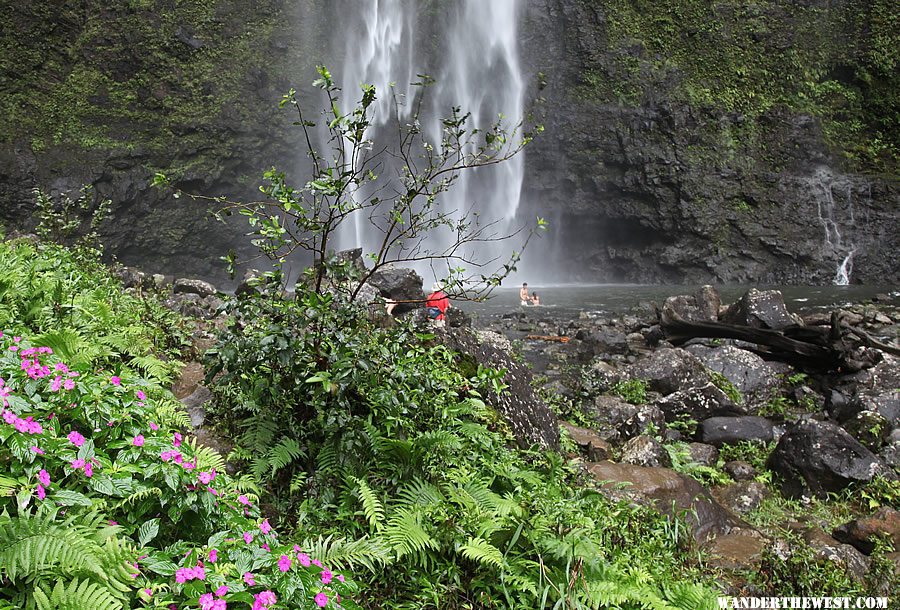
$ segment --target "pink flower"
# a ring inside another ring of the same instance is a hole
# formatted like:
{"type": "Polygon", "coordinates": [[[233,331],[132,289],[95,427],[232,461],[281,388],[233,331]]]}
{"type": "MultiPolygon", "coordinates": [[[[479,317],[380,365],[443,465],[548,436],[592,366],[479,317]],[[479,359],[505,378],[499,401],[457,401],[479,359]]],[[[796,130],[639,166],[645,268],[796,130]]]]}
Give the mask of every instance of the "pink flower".
{"type": "Polygon", "coordinates": [[[192,571],[187,568],[178,568],[175,574],[177,583],[182,584],[188,580],[192,578],[192,571]]]}
{"type": "Polygon", "coordinates": [[[250,544],[252,542],[253,538],[253,537],[252,533],[248,532],[244,532],[243,534],[243,538],[246,544],[250,544]]]}
{"type": "Polygon", "coordinates": [[[320,560],[316,559],[312,559],[311,563],[316,566],[318,567],[322,567],[322,564],[320,560]]]}
{"type": "Polygon", "coordinates": [[[72,379],[66,379],[63,383],[63,388],[66,390],[70,390],[74,389],[75,385],[75,381],[72,379]]]}
{"type": "Polygon", "coordinates": [[[292,561],[288,555],[281,555],[281,556],[278,562],[278,567],[281,572],[286,572],[290,570],[292,563],[292,561]]]}
{"type": "Polygon", "coordinates": [[[78,432],[73,430],[67,435],[67,439],[71,442],[77,447],[81,447],[85,442],[85,438],[78,432]]]}
{"type": "Polygon", "coordinates": [[[200,606],[201,610],[213,610],[214,597],[211,593],[207,593],[200,596],[198,601],[200,606]]]}
{"type": "Polygon", "coordinates": [[[270,546],[266,543],[262,543],[261,546],[265,551],[269,552],[271,551],[270,546]]]}
{"type": "Polygon", "coordinates": [[[143,446],[145,441],[144,436],[139,434],[135,436],[132,442],[133,446],[139,447],[143,446]]]}
{"type": "Polygon", "coordinates": [[[311,563],[310,558],[307,554],[303,553],[298,553],[298,559],[299,563],[305,568],[310,566],[311,563]]]}
{"type": "Polygon", "coordinates": [[[226,585],[223,585],[216,589],[215,594],[218,597],[223,597],[227,594],[229,589],[226,585]]]}
{"type": "Polygon", "coordinates": [[[269,524],[268,519],[266,519],[262,521],[262,522],[259,526],[260,531],[264,534],[268,534],[272,529],[271,525],[269,524]]]}
{"type": "Polygon", "coordinates": [[[198,481],[204,485],[208,485],[215,477],[215,471],[213,470],[209,472],[200,472],[198,475],[198,481]]]}
{"type": "Polygon", "coordinates": [[[146,394],[141,390],[137,390],[136,393],[137,398],[142,401],[146,399],[146,394]]]}
{"type": "Polygon", "coordinates": [[[222,599],[218,599],[213,602],[212,610],[227,610],[227,604],[226,600],[222,599]]]}
{"type": "Polygon", "coordinates": [[[205,569],[201,566],[196,566],[193,570],[193,577],[199,580],[205,580],[205,569]]]}
{"type": "Polygon", "coordinates": [[[242,494],[238,496],[238,502],[246,506],[250,506],[251,503],[246,495],[242,494]]]}
{"type": "Polygon", "coordinates": [[[62,385],[62,379],[60,376],[56,376],[51,383],[50,387],[51,391],[56,392],[60,390],[62,385]]]}
{"type": "Polygon", "coordinates": [[[42,485],[46,487],[50,485],[50,478],[49,474],[45,469],[41,469],[38,474],[38,478],[42,485]]]}
{"type": "Polygon", "coordinates": [[[173,446],[177,447],[181,446],[183,437],[182,437],[181,433],[180,433],[175,432],[174,435],[173,446]]]}
{"type": "Polygon", "coordinates": [[[36,493],[37,497],[41,500],[45,499],[46,495],[44,487],[40,484],[39,483],[36,487],[36,493]]]}
{"type": "Polygon", "coordinates": [[[211,549],[208,554],[209,560],[211,563],[215,563],[217,560],[217,550],[215,549],[211,549]]]}
{"type": "Polygon", "coordinates": [[[120,377],[116,376],[112,376],[110,379],[110,383],[116,386],[120,386],[121,385],[121,381],[120,377]]]}
{"type": "Polygon", "coordinates": [[[84,467],[85,466],[85,462],[84,460],[79,458],[72,461],[70,465],[74,469],[80,469],[84,467]]]}
{"type": "Polygon", "coordinates": [[[260,602],[263,606],[269,606],[277,603],[277,599],[274,593],[270,590],[266,590],[258,594],[254,595],[255,600],[260,602]]]}
{"type": "Polygon", "coordinates": [[[320,607],[325,607],[328,601],[328,597],[323,593],[319,592],[314,598],[315,603],[320,607]]]}
{"type": "Polygon", "coordinates": [[[342,583],[346,582],[345,581],[345,577],[341,574],[339,574],[335,577],[342,583]]]}
{"type": "Polygon", "coordinates": [[[249,586],[255,586],[255,583],[256,584],[254,575],[250,572],[245,572],[243,575],[243,581],[249,586]]]}
{"type": "Polygon", "coordinates": [[[37,446],[31,446],[30,449],[33,453],[40,455],[44,455],[45,453],[44,451],[37,446]]]}
{"type": "Polygon", "coordinates": [[[152,589],[146,588],[144,590],[143,588],[143,593],[148,597],[152,597],[152,589]]]}
{"type": "Polygon", "coordinates": [[[55,364],[54,369],[55,371],[63,373],[67,373],[68,371],[68,367],[63,363],[60,362],[55,364]]]}
{"type": "Polygon", "coordinates": [[[149,426],[152,431],[158,431],[159,427],[156,423],[151,421],[150,423],[149,421],[149,426]]]}
{"type": "Polygon", "coordinates": [[[331,583],[333,575],[331,571],[327,568],[323,568],[323,569],[320,575],[321,580],[323,584],[327,585],[331,583]]]}
{"type": "Polygon", "coordinates": [[[91,478],[93,474],[93,464],[89,461],[84,464],[84,472],[86,477],[91,478]]]}

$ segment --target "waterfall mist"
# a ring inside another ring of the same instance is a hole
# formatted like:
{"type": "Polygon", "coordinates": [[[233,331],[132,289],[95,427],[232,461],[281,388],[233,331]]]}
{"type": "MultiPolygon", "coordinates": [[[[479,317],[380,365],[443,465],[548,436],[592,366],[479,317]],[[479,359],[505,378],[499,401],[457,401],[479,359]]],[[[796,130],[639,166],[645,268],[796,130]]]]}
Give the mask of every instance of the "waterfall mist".
{"type": "MultiPolygon", "coordinates": [[[[410,120],[419,96],[425,95],[418,118],[425,141],[438,148],[444,131],[442,119],[451,115],[454,107],[472,115],[468,127],[485,130],[502,117],[504,126],[513,128],[525,119],[525,82],[520,65],[517,39],[518,17],[516,0],[464,0],[437,6],[411,0],[338,0],[333,7],[342,39],[326,62],[342,86],[342,112],[349,112],[359,100],[361,83],[375,85],[378,98],[370,109],[371,126],[366,136],[378,145],[385,139],[395,138],[396,122],[410,120]],[[426,73],[435,83],[424,88],[411,85],[426,73]]],[[[524,173],[524,151],[514,157],[498,165],[463,171],[448,191],[440,195],[438,207],[458,219],[468,213],[480,223],[493,223],[490,234],[506,235],[525,223],[518,216],[524,173]]],[[[372,252],[380,236],[365,214],[356,214],[339,230],[336,249],[363,248],[364,252],[372,252]]],[[[483,262],[497,260],[490,271],[505,260],[520,243],[516,240],[474,243],[466,253],[483,262]]],[[[398,168],[385,165],[375,189],[397,177],[398,168]]],[[[432,237],[433,245],[440,248],[452,243],[453,235],[449,229],[432,237]]],[[[442,271],[419,264],[418,271],[428,282],[442,271]]]]}

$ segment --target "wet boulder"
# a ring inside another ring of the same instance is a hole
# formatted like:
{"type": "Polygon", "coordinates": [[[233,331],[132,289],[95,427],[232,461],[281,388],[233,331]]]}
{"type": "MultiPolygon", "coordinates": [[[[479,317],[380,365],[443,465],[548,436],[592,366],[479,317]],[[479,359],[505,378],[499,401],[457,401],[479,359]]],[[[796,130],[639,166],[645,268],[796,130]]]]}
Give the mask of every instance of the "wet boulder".
{"type": "Polygon", "coordinates": [[[842,428],[832,423],[813,420],[807,420],[797,424],[783,435],[769,458],[768,467],[782,479],[782,492],[789,497],[808,495],[823,496],[829,492],[837,492],[852,483],[870,481],[877,475],[894,476],[886,465],[842,428]]]}
{"type": "Polygon", "coordinates": [[[561,422],[561,426],[566,430],[572,440],[578,447],[581,453],[590,461],[599,461],[609,459],[612,454],[612,447],[607,441],[594,431],[573,425],[567,422],[561,422]]]}
{"type": "Polygon", "coordinates": [[[700,288],[695,295],[680,295],[667,298],[662,307],[662,319],[680,319],[692,322],[716,322],[721,301],[718,293],[714,287],[708,285],[700,288]]]}
{"type": "Polygon", "coordinates": [[[686,519],[696,540],[703,541],[718,535],[726,534],[735,528],[746,527],[745,523],[735,517],[715,501],[708,491],[696,480],[667,468],[645,467],[628,464],[615,464],[607,461],[590,465],[588,471],[595,479],[604,483],[603,493],[613,499],[625,499],[652,506],[671,518],[678,516],[686,519]]]}
{"type": "Polygon", "coordinates": [[[655,467],[670,467],[672,464],[670,455],[664,446],[652,437],[645,435],[639,435],[629,440],[623,445],[621,455],[621,462],[640,466],[655,467]]]}
{"type": "Polygon", "coordinates": [[[714,497],[724,506],[739,515],[743,516],[757,509],[771,494],[765,484],[755,481],[740,481],[733,484],[717,489],[713,493],[714,497]]]}
{"type": "Polygon", "coordinates": [[[697,357],[682,349],[676,348],[664,348],[655,351],[646,358],[642,359],[627,368],[627,374],[630,379],[638,379],[647,382],[651,390],[667,395],[677,391],[702,386],[710,382],[709,373],[697,357]]]}
{"type": "Polygon", "coordinates": [[[399,303],[393,313],[397,314],[422,307],[426,296],[423,290],[423,280],[414,269],[388,266],[378,270],[368,279],[367,283],[376,289],[383,297],[395,300],[399,303]]]}
{"type": "Polygon", "coordinates": [[[745,410],[734,402],[720,389],[710,381],[702,385],[676,391],[657,400],[655,404],[663,413],[667,422],[675,422],[680,420],[689,419],[700,422],[714,416],[732,416],[745,414],[745,410]]]}
{"type": "Polygon", "coordinates": [[[697,357],[707,368],[724,376],[740,393],[749,408],[766,404],[781,384],[780,376],[791,369],[787,365],[767,362],[758,355],[731,345],[717,346],[693,345],[684,348],[697,357]]]}
{"type": "Polygon", "coordinates": [[[730,477],[736,481],[745,481],[752,480],[756,475],[756,471],[754,467],[746,461],[738,460],[733,460],[724,464],[723,469],[730,477]]]}
{"type": "Polygon", "coordinates": [[[813,551],[816,558],[841,567],[855,582],[863,582],[869,569],[870,562],[868,558],[851,545],[839,542],[818,528],[811,528],[804,533],[803,539],[813,551]]]}
{"type": "Polygon", "coordinates": [[[714,417],[704,420],[701,425],[701,442],[720,447],[725,444],[734,444],[744,441],[767,443],[773,439],[773,424],[765,418],[752,416],[745,416],[741,417],[714,417]]]}
{"type": "Polygon", "coordinates": [[[599,428],[610,432],[609,440],[626,440],[648,431],[655,431],[662,430],[665,426],[665,419],[662,412],[655,406],[646,404],[638,405],[633,405],[613,396],[602,395],[595,398],[585,409],[587,414],[599,428]]]}
{"type": "Polygon", "coordinates": [[[695,463],[704,466],[711,467],[715,467],[718,461],[719,453],[718,449],[711,445],[693,442],[688,445],[688,452],[690,460],[695,463]]]}
{"type": "Polygon", "coordinates": [[[730,324],[758,328],[779,330],[798,323],[800,319],[795,319],[788,311],[784,303],[782,293],[776,290],[761,291],[752,288],[736,302],[729,307],[723,317],[723,322],[730,324]]]}
{"type": "Polygon", "coordinates": [[[891,543],[894,549],[900,549],[900,512],[890,507],[883,507],[871,516],[853,520],[837,528],[832,532],[832,536],[839,541],[853,546],[860,551],[868,555],[874,551],[877,539],[886,539],[891,543]]]}
{"type": "Polygon", "coordinates": [[[198,279],[184,278],[179,278],[174,281],[173,290],[173,294],[197,294],[200,298],[214,296],[217,292],[216,288],[213,284],[198,279]]]}

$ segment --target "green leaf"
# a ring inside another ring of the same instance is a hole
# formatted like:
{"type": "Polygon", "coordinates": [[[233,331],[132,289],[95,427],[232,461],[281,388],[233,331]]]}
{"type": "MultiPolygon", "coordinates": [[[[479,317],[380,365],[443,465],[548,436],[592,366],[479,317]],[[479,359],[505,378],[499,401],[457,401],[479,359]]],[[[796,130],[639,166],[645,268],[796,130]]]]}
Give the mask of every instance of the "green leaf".
{"type": "Polygon", "coordinates": [[[93,504],[91,499],[82,493],[70,490],[58,490],[50,497],[58,504],[65,506],[84,506],[89,507],[93,504]]]}
{"type": "Polygon", "coordinates": [[[154,518],[144,523],[138,530],[138,540],[141,546],[145,546],[158,535],[160,520],[159,518],[154,518]]]}

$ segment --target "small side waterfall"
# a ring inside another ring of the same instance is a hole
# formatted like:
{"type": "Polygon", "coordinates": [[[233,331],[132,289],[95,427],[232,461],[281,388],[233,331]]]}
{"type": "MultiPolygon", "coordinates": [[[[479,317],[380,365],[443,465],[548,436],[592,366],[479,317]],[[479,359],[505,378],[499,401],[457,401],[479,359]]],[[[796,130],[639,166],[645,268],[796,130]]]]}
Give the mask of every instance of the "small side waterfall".
{"type": "Polygon", "coordinates": [[[852,273],[853,263],[856,248],[853,243],[846,243],[837,219],[842,208],[847,217],[843,222],[846,228],[853,228],[856,224],[853,196],[854,185],[848,179],[834,177],[828,170],[820,169],[813,176],[810,183],[821,195],[816,197],[817,217],[824,231],[823,253],[827,256],[836,256],[840,258],[833,281],[834,285],[849,285],[852,273]],[[839,200],[834,197],[837,192],[839,200]]]}
{"type": "MultiPolygon", "coordinates": [[[[436,147],[440,145],[443,128],[442,120],[456,107],[471,115],[470,127],[486,129],[503,115],[504,126],[513,127],[523,119],[525,83],[519,65],[517,42],[517,0],[460,0],[445,6],[427,9],[413,0],[369,0],[362,2],[345,0],[339,3],[342,18],[350,21],[343,63],[338,76],[342,81],[344,111],[350,110],[359,98],[359,86],[363,83],[375,85],[378,98],[372,109],[374,121],[369,137],[377,137],[377,131],[393,118],[394,110],[390,88],[406,102],[399,108],[400,120],[408,118],[418,89],[411,86],[419,74],[429,74],[437,81],[427,89],[425,105],[419,118],[424,139],[436,147]],[[431,21],[439,11],[440,24],[420,22],[426,9],[431,21]],[[419,25],[430,35],[419,36],[419,25]]],[[[504,234],[512,228],[519,204],[524,171],[524,158],[521,152],[510,160],[496,166],[464,171],[440,200],[441,209],[455,214],[476,213],[483,223],[498,221],[495,230],[504,234]]],[[[361,247],[370,252],[377,237],[367,218],[357,214],[352,227],[346,227],[338,236],[338,248],[361,247]]],[[[477,257],[486,261],[509,253],[511,244],[479,243],[477,257]]]]}

